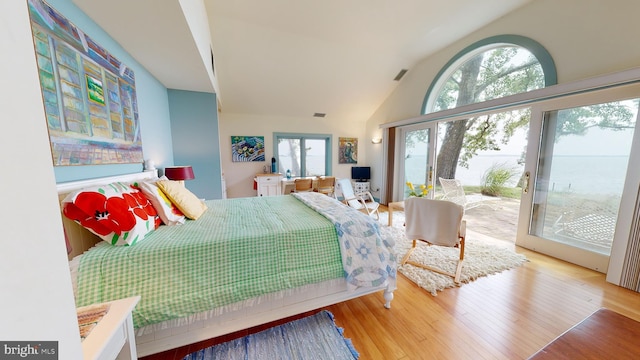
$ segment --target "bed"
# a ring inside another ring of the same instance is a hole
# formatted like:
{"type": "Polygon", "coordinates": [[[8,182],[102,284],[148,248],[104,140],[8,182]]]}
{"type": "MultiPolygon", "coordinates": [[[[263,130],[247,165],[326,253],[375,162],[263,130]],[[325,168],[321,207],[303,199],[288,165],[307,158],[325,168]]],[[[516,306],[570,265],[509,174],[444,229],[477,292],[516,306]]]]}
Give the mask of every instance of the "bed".
{"type": "MultiPolygon", "coordinates": [[[[384,307],[389,308],[395,287],[396,259],[393,250],[394,241],[382,232],[375,220],[327,196],[315,193],[293,195],[205,201],[206,209],[197,220],[188,220],[181,225],[171,226],[162,225],[131,246],[114,246],[100,239],[77,223],[63,216],[65,233],[71,246],[70,265],[77,307],[135,295],[143,297],[133,314],[137,337],[138,356],[144,356],[218,336],[376,292],[383,292],[384,307]]],[[[153,171],[114,177],[59,184],[58,191],[61,202],[70,194],[89,187],[117,182],[129,184],[156,180],[157,174],[153,171]]]]}

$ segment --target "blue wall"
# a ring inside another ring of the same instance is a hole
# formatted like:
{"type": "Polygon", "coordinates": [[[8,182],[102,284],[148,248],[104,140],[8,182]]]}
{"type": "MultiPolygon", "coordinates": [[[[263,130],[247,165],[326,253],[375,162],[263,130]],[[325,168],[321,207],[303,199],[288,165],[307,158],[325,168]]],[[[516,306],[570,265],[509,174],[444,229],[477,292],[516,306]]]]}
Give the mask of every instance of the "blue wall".
{"type": "Polygon", "coordinates": [[[177,90],[168,90],[175,165],[192,165],[196,179],[185,182],[185,186],[200,198],[211,199],[222,199],[220,143],[219,137],[216,94],[177,90]]]}
{"type": "MultiPolygon", "coordinates": [[[[173,164],[173,155],[171,127],[167,89],[141,65],[132,58],[124,49],[90,18],[69,0],[48,0],[47,2],[84,32],[134,71],[140,123],[144,158],[153,160],[158,167],[173,164]]],[[[56,182],[63,182],[137,172],[142,170],[142,164],[119,164],[117,165],[70,166],[54,167],[56,182]]]]}

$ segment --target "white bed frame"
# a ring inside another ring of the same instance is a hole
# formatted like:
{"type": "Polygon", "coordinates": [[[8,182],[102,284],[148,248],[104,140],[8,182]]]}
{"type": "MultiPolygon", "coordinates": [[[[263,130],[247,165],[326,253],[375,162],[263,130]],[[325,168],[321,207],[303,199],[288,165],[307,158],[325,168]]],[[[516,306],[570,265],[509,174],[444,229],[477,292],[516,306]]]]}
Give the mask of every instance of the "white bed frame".
{"type": "MultiPolygon", "coordinates": [[[[383,290],[384,304],[385,308],[390,308],[394,288],[387,286],[372,288],[360,288],[353,292],[347,291],[345,279],[339,279],[312,285],[296,290],[279,293],[277,296],[269,295],[225,307],[219,311],[208,312],[210,314],[185,319],[180,325],[156,324],[138,330],[136,340],[138,356],[141,357],[216,337],[320,308],[383,290]],[[219,315],[211,316],[215,312],[219,315]]],[[[139,173],[58,184],[57,188],[60,202],[69,192],[83,188],[117,181],[126,182],[154,178],[158,175],[156,171],[146,171],[139,173]]],[[[74,222],[62,216],[66,234],[72,246],[69,259],[81,254],[101,240],[74,222]]]]}

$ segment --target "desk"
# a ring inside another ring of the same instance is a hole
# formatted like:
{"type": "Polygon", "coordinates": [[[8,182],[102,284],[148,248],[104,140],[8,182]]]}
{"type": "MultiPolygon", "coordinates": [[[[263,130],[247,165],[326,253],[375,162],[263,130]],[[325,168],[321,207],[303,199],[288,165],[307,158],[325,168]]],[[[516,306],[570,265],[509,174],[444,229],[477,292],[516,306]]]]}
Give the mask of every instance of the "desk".
{"type": "Polygon", "coordinates": [[[393,216],[393,211],[395,210],[404,211],[404,201],[399,201],[401,202],[392,202],[388,204],[389,215],[388,216],[388,226],[392,226],[393,216]]]}
{"type": "Polygon", "coordinates": [[[129,298],[108,302],[109,310],[82,342],[82,348],[85,359],[137,359],[137,354],[132,317],[131,313],[140,299],[140,295],[129,298]]]}

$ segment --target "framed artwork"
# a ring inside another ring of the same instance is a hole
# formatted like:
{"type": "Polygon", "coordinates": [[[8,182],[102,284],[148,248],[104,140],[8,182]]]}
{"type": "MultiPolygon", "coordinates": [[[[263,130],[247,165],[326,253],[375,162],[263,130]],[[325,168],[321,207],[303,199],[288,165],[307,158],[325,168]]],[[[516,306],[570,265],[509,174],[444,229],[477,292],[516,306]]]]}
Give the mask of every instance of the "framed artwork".
{"type": "Polygon", "coordinates": [[[343,137],[339,137],[339,164],[357,164],[357,153],[358,139],[356,138],[343,137]]]}
{"type": "Polygon", "coordinates": [[[142,143],[140,132],[134,72],[43,0],[28,0],[28,6],[41,89],[54,166],[138,163],[143,163],[142,143]]]}
{"type": "Polygon", "coordinates": [[[242,162],[265,161],[264,136],[231,136],[232,162],[242,162]]]}

